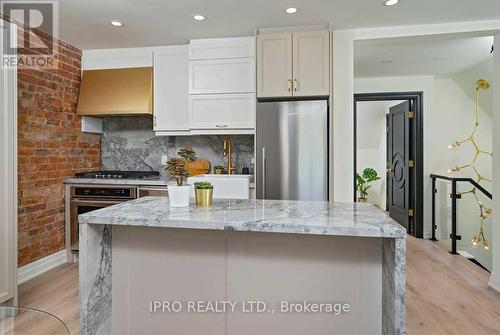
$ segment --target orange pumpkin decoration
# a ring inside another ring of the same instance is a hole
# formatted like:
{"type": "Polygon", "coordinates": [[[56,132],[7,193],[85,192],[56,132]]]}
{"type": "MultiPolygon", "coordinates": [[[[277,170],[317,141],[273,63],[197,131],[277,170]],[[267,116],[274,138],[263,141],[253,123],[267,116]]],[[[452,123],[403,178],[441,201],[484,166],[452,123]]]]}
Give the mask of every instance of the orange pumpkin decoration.
{"type": "Polygon", "coordinates": [[[196,152],[193,148],[185,147],[178,150],[178,155],[185,159],[186,165],[185,163],[186,168],[189,172],[189,175],[192,176],[209,173],[211,169],[211,165],[209,161],[204,159],[198,158],[196,156],[196,152]]]}
{"type": "Polygon", "coordinates": [[[211,165],[209,161],[205,159],[198,158],[193,161],[187,161],[186,163],[186,167],[189,172],[190,172],[190,176],[194,176],[209,173],[211,169],[211,165]]]}

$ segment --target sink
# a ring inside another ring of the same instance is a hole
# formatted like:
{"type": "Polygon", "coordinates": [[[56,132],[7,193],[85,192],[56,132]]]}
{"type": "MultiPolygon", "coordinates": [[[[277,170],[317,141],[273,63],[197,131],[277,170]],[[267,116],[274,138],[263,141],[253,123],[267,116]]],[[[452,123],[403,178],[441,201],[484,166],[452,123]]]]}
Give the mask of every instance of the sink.
{"type": "MultiPolygon", "coordinates": [[[[253,175],[235,175],[213,174],[205,174],[187,178],[189,184],[201,181],[209,181],[214,187],[213,197],[221,199],[249,199],[249,193],[250,183],[253,179],[253,175]]],[[[191,194],[194,198],[194,187],[191,194]]]]}

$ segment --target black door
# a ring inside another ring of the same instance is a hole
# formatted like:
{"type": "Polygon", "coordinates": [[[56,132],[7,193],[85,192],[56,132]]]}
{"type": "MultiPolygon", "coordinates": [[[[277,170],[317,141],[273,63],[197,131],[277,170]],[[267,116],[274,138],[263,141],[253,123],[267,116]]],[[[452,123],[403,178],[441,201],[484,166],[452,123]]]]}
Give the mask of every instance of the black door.
{"type": "Polygon", "coordinates": [[[386,115],[387,121],[387,209],[391,217],[407,229],[409,227],[410,193],[410,173],[409,169],[410,151],[410,121],[409,123],[410,102],[408,101],[390,108],[390,112],[386,115]]]}

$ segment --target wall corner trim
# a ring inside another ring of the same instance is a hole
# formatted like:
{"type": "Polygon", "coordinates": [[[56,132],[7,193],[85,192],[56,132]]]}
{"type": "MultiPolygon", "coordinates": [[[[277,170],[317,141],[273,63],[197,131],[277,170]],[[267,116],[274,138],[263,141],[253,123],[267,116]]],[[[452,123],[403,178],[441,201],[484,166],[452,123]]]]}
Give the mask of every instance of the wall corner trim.
{"type": "Polygon", "coordinates": [[[17,284],[19,285],[44,273],[54,268],[67,262],[67,257],[66,250],[64,249],[57,252],[33,262],[21,267],[17,269],[17,284]]]}
{"type": "Polygon", "coordinates": [[[496,275],[495,272],[492,272],[490,276],[489,285],[491,287],[495,290],[500,293],[500,276],[496,275]]]}

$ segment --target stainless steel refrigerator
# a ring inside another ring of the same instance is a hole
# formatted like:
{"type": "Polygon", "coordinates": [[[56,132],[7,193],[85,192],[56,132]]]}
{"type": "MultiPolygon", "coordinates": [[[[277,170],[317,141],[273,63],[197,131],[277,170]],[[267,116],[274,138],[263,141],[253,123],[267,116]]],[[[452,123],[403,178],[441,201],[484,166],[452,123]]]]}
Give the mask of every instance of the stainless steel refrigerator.
{"type": "Polygon", "coordinates": [[[305,200],[328,200],[328,104],[326,100],[309,101],[267,102],[259,102],[257,106],[256,131],[256,193],[258,199],[305,200]]]}

